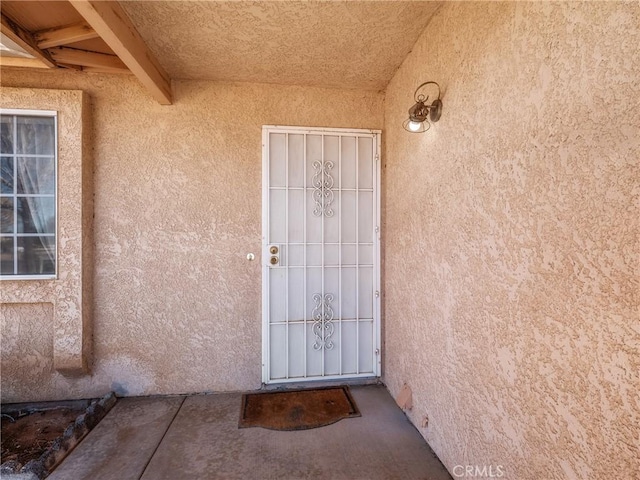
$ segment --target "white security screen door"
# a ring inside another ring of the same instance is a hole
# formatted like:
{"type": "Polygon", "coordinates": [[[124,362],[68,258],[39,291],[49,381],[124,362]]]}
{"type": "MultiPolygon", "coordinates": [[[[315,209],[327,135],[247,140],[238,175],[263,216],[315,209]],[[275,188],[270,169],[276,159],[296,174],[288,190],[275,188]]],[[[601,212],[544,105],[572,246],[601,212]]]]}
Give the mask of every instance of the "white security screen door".
{"type": "Polygon", "coordinates": [[[274,383],[307,380],[380,376],[379,272],[379,166],[380,132],[368,130],[322,129],[264,126],[263,134],[263,382],[274,383]]]}

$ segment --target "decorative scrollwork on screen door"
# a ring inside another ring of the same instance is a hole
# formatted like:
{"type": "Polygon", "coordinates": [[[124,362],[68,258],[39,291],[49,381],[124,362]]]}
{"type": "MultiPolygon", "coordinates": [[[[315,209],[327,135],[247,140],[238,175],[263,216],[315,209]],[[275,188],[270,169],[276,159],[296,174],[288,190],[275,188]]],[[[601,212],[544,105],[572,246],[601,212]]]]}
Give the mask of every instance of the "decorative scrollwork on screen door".
{"type": "Polygon", "coordinates": [[[327,294],[323,295],[319,293],[315,293],[312,298],[316,304],[312,312],[313,325],[312,329],[315,337],[315,341],[313,345],[314,350],[318,350],[322,349],[331,350],[334,346],[332,338],[334,331],[334,323],[333,325],[334,313],[331,304],[334,298],[333,294],[327,294]]]}
{"type": "Polygon", "coordinates": [[[313,166],[315,173],[312,179],[313,193],[313,198],[315,205],[313,212],[314,216],[319,217],[324,214],[327,217],[331,217],[335,214],[332,208],[334,197],[333,187],[335,181],[331,175],[331,170],[334,166],[333,162],[329,161],[324,162],[318,161],[314,161],[313,166]]]}

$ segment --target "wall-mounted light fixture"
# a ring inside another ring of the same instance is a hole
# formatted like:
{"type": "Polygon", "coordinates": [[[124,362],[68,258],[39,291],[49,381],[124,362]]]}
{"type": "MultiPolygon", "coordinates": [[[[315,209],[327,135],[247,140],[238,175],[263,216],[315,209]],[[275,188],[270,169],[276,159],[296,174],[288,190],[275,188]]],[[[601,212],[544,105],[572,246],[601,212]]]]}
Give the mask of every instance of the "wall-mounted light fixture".
{"type": "Polygon", "coordinates": [[[440,86],[435,82],[429,81],[420,85],[416,90],[414,94],[414,99],[415,103],[409,110],[409,118],[403,122],[404,129],[413,133],[421,133],[427,131],[431,126],[429,121],[433,122],[437,122],[440,118],[442,111],[442,102],[440,99],[440,86]],[[437,98],[430,104],[427,103],[430,97],[421,92],[431,85],[437,86],[437,98]]]}

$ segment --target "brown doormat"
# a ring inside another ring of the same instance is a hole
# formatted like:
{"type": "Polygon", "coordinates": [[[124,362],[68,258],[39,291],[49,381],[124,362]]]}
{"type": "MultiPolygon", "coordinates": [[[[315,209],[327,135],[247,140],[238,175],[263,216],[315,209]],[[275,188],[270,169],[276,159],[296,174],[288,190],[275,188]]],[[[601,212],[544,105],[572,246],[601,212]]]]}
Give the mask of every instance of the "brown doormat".
{"type": "Polygon", "coordinates": [[[256,427],[261,427],[274,430],[301,430],[315,428],[332,424],[344,418],[361,416],[347,386],[306,390],[284,391],[246,394],[242,398],[242,405],[239,424],[239,428],[256,427]]]}

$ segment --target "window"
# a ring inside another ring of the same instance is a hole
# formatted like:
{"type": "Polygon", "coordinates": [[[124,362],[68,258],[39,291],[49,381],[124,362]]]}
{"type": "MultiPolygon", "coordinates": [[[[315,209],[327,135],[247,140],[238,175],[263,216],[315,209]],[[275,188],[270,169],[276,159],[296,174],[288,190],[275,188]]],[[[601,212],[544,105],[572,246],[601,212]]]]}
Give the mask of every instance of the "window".
{"type": "Polygon", "coordinates": [[[0,157],[0,275],[4,278],[53,278],[56,273],[56,171],[57,159],[56,130],[56,113],[49,111],[0,110],[1,145],[0,157]]]}

